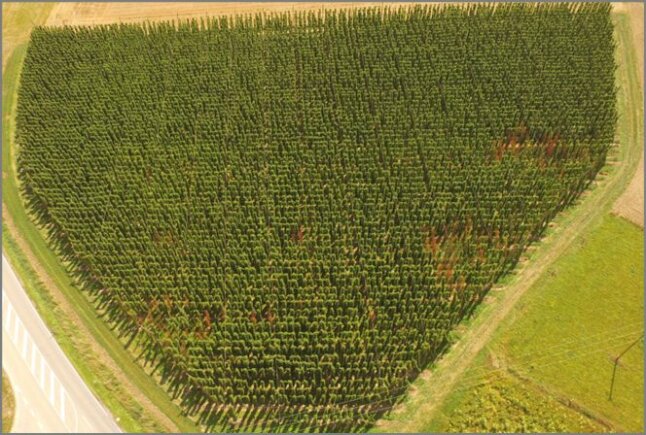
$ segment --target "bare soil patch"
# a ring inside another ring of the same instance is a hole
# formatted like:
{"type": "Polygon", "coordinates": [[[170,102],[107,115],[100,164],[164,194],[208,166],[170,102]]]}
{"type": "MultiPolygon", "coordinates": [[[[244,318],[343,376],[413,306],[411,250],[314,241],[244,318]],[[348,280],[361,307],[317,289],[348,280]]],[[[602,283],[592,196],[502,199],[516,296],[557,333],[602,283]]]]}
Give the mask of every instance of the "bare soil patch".
{"type": "Polygon", "coordinates": [[[10,55],[16,46],[28,40],[32,27],[44,23],[53,7],[53,4],[43,3],[18,3],[2,2],[2,65],[3,71],[10,55]]]}
{"type": "Polygon", "coordinates": [[[623,217],[643,228],[644,226],[644,155],[643,151],[638,168],[626,191],[619,197],[613,208],[613,213],[623,217]]]}

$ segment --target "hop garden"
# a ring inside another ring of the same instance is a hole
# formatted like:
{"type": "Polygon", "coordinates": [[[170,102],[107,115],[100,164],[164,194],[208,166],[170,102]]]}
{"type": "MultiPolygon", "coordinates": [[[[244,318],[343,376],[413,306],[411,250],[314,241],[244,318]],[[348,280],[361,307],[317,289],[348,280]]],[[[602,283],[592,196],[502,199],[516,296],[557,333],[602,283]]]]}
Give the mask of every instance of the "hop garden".
{"type": "Polygon", "coordinates": [[[399,399],[410,381],[446,348],[450,331],[475,308],[498,279],[513,268],[524,249],[539,237],[553,216],[574,201],[603,166],[615,129],[614,45],[609,4],[502,4],[459,7],[426,6],[210,18],[180,22],[34,29],[22,71],[17,113],[18,170],[27,204],[107,320],[144,351],[145,361],[155,367],[172,394],[208,428],[218,424],[233,430],[287,430],[344,431],[365,429],[399,399]]]}

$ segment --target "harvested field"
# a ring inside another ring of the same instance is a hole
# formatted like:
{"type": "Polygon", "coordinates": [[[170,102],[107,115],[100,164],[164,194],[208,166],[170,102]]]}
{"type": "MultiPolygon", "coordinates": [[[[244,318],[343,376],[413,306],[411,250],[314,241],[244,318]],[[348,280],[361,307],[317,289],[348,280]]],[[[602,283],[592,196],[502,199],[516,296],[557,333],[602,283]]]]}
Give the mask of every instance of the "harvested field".
{"type": "Polygon", "coordinates": [[[2,66],[3,70],[11,53],[19,44],[24,43],[28,40],[32,27],[43,24],[47,18],[54,5],[50,3],[24,3],[2,2],[2,66]]]}
{"type": "Polygon", "coordinates": [[[627,219],[643,228],[644,226],[644,155],[643,152],[636,172],[627,189],[617,201],[612,209],[614,213],[627,219]]]}
{"type": "Polygon", "coordinates": [[[322,9],[359,8],[357,7],[412,5],[409,3],[369,2],[365,3],[349,2],[341,2],[337,3],[325,2],[298,3],[282,2],[271,3],[255,2],[244,3],[236,2],[210,3],[191,2],[183,3],[118,3],[58,3],[52,12],[47,22],[48,26],[105,24],[118,22],[159,21],[187,18],[265,12],[308,11],[317,11],[322,9]]]}

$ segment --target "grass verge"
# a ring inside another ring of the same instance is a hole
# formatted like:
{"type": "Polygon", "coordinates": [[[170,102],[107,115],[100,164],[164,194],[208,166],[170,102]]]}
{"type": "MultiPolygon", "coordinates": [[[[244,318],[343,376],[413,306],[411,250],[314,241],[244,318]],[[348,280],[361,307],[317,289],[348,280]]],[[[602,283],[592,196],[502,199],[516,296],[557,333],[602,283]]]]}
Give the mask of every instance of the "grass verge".
{"type": "Polygon", "coordinates": [[[503,372],[495,372],[479,385],[473,388],[459,403],[440,430],[444,432],[479,433],[596,433],[605,431],[604,426],[566,406],[553,397],[546,395],[531,385],[527,385],[503,372]]]}
{"type": "Polygon", "coordinates": [[[6,375],[4,371],[2,371],[2,433],[10,433],[15,413],[15,398],[13,393],[12,388],[6,375]]]}

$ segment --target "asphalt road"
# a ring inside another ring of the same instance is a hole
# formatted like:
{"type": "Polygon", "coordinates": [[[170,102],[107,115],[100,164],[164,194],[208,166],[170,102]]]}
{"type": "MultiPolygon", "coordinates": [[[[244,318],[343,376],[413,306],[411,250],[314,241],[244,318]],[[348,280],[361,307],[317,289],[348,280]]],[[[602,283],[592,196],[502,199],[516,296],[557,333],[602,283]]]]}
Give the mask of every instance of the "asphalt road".
{"type": "Polygon", "coordinates": [[[61,432],[104,433],[121,432],[113,417],[95,397],[90,391],[62,351],[33,306],[4,255],[2,259],[2,365],[9,378],[16,397],[16,409],[12,432],[44,432],[48,433],[61,432]]]}

